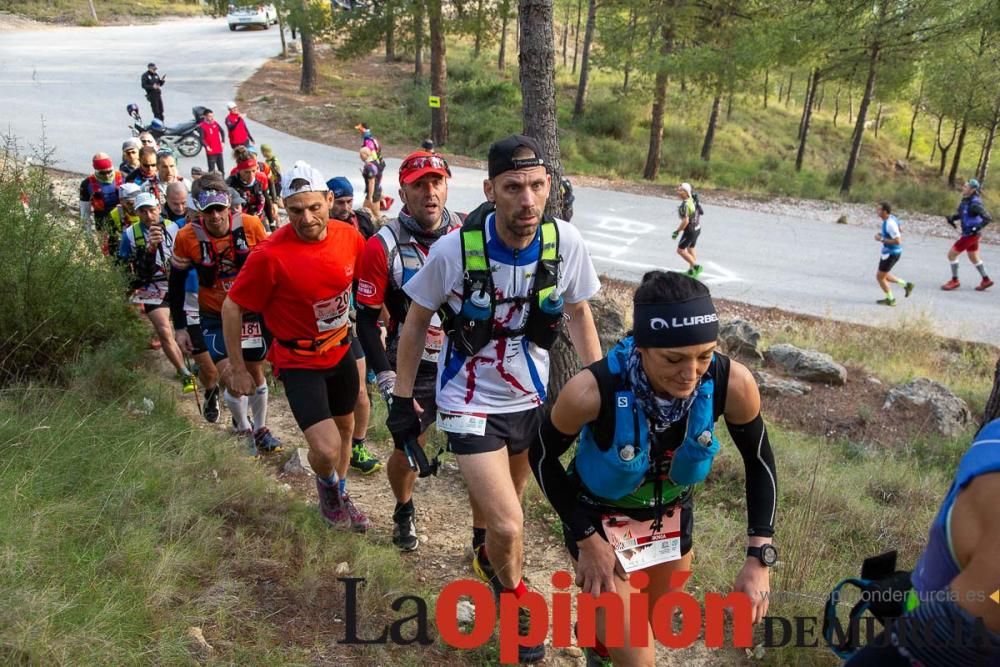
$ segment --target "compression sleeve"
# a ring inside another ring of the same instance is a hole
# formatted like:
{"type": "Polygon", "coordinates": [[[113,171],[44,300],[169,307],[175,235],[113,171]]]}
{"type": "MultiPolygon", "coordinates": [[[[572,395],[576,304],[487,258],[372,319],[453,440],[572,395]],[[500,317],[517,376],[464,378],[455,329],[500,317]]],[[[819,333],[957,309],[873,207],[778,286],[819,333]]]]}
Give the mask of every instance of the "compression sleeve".
{"type": "Polygon", "coordinates": [[[369,368],[377,374],[386,371],[391,370],[385,350],[382,343],[378,323],[378,318],[381,312],[381,308],[374,308],[358,303],[357,308],[357,334],[365,354],[369,368]]]}
{"type": "Polygon", "coordinates": [[[180,330],[186,328],[187,324],[187,318],[184,306],[186,293],[185,286],[186,281],[190,268],[180,269],[176,266],[171,266],[168,279],[168,300],[171,318],[175,330],[180,330]]]}
{"type": "Polygon", "coordinates": [[[746,424],[736,425],[726,422],[728,430],[743,459],[746,479],[745,486],[748,521],[747,534],[751,536],[773,537],[777,497],[776,474],[773,454],[762,417],[759,413],[754,420],[746,424]]]}
{"type": "Polygon", "coordinates": [[[529,458],[532,471],[541,489],[562,521],[570,530],[575,540],[579,541],[592,535],[596,530],[586,513],[580,510],[577,500],[580,489],[579,479],[568,474],[560,461],[560,456],[565,453],[576,439],[578,434],[567,435],[560,432],[553,424],[549,415],[545,415],[529,450],[529,458]]]}

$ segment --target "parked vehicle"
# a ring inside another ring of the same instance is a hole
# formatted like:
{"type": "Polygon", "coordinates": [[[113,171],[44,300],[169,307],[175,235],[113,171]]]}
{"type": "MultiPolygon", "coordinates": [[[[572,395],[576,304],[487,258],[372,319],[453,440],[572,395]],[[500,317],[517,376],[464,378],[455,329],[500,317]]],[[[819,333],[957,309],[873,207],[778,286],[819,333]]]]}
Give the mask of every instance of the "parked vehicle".
{"type": "Polygon", "coordinates": [[[172,127],[168,127],[161,121],[155,118],[147,126],[143,123],[137,104],[133,103],[127,106],[127,110],[132,120],[130,127],[133,136],[137,136],[144,131],[150,132],[157,141],[161,147],[168,147],[186,157],[194,157],[202,150],[203,146],[198,125],[204,115],[205,107],[197,106],[192,108],[193,119],[172,127]]]}
{"type": "Polygon", "coordinates": [[[235,31],[239,26],[261,26],[266,30],[272,25],[277,23],[277,12],[273,4],[266,5],[242,6],[230,5],[227,17],[228,24],[231,31],[235,31]]]}

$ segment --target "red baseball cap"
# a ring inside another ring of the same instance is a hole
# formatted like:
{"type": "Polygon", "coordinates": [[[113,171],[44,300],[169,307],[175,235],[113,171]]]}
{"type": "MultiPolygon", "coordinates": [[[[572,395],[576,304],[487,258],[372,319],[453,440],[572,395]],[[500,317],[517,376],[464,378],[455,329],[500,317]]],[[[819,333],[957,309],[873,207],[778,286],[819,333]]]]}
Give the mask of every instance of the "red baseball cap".
{"type": "Polygon", "coordinates": [[[451,178],[451,173],[447,161],[440,155],[425,151],[415,151],[407,156],[401,164],[399,172],[399,181],[401,185],[413,183],[426,174],[435,174],[445,178],[451,178]]]}

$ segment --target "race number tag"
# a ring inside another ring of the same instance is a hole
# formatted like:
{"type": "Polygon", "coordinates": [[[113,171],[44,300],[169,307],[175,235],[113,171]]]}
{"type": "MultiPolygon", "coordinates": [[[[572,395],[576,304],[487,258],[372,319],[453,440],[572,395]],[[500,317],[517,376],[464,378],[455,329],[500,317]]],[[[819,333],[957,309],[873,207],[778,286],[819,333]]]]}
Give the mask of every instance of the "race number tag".
{"type": "Polygon", "coordinates": [[[437,363],[441,351],[444,343],[444,330],[439,326],[430,325],[427,330],[425,340],[425,344],[421,360],[433,363],[437,363]]]}
{"type": "Polygon", "coordinates": [[[131,303],[154,305],[162,303],[165,297],[165,292],[160,289],[159,285],[152,284],[145,287],[139,288],[134,291],[130,299],[131,303]]]}
{"type": "Polygon", "coordinates": [[[264,342],[261,325],[260,321],[254,320],[242,322],[241,339],[241,349],[255,349],[263,347],[264,342]]]}
{"type": "Polygon", "coordinates": [[[454,434],[484,436],[487,422],[487,415],[483,413],[467,413],[449,412],[438,409],[436,423],[438,430],[454,434]]]}
{"type": "Polygon", "coordinates": [[[351,297],[350,290],[346,290],[339,295],[313,303],[314,314],[318,331],[322,333],[338,330],[348,325],[351,297]]]}
{"type": "Polygon", "coordinates": [[[661,530],[654,533],[652,529],[653,521],[639,521],[623,515],[607,515],[602,518],[603,527],[608,540],[624,570],[628,573],[681,558],[680,537],[680,507],[673,509],[673,516],[663,514],[661,530]]]}

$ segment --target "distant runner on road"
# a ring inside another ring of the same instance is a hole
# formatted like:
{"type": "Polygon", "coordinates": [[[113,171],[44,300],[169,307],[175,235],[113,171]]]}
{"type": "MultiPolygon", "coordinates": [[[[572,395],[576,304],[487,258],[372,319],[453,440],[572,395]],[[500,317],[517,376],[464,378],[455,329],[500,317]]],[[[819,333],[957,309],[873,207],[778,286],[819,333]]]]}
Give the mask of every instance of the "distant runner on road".
{"type": "Polygon", "coordinates": [[[679,185],[676,192],[681,201],[678,211],[680,223],[671,238],[676,240],[680,235],[676,253],[689,264],[687,275],[696,278],[703,272],[703,267],[698,263],[695,248],[700,232],[700,220],[701,214],[700,207],[693,194],[692,186],[686,182],[679,185]]]}
{"type": "Polygon", "coordinates": [[[881,222],[881,231],[874,236],[876,241],[882,243],[882,248],[876,276],[876,280],[886,297],[877,301],[878,305],[896,306],[896,300],[891,290],[890,283],[895,283],[903,286],[905,297],[909,297],[914,288],[914,284],[892,274],[890,272],[902,256],[902,238],[898,219],[891,214],[891,205],[887,202],[880,202],[876,210],[881,222]]]}
{"type": "Polygon", "coordinates": [[[950,291],[956,289],[961,285],[958,276],[958,257],[966,251],[969,259],[981,275],[982,281],[975,289],[982,292],[995,284],[988,276],[979,254],[980,235],[982,228],[991,222],[992,218],[984,208],[981,196],[981,186],[978,180],[970,179],[964,185],[962,191],[962,199],[955,214],[945,218],[949,225],[957,229],[956,222],[960,222],[961,237],[957,240],[948,253],[952,276],[951,280],[941,286],[941,290],[950,291]]]}

